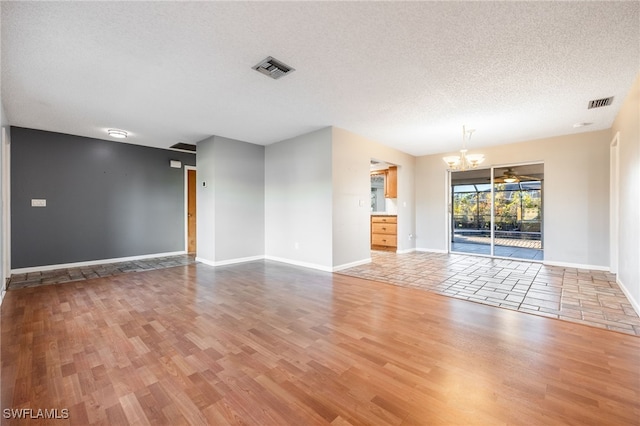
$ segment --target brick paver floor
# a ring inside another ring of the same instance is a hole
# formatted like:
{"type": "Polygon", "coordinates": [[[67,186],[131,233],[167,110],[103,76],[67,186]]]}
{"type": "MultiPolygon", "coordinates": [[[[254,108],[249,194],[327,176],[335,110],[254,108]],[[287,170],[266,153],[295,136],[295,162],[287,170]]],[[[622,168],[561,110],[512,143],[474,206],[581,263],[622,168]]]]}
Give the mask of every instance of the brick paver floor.
{"type": "Polygon", "coordinates": [[[608,272],[551,266],[519,260],[499,259],[458,254],[418,253],[401,254],[373,251],[371,263],[343,270],[338,273],[372,280],[381,281],[396,285],[418,288],[456,298],[494,306],[593,326],[630,334],[640,335],[640,319],[616,281],[616,276],[608,272]]]}
{"type": "Polygon", "coordinates": [[[17,274],[12,275],[9,282],[8,288],[13,289],[50,284],[55,284],[101,277],[117,275],[129,272],[138,272],[159,269],[184,265],[195,263],[195,259],[193,255],[177,255],[179,256],[160,257],[141,260],[103,264],[99,264],[74,268],[67,268],[45,271],[17,274]]]}

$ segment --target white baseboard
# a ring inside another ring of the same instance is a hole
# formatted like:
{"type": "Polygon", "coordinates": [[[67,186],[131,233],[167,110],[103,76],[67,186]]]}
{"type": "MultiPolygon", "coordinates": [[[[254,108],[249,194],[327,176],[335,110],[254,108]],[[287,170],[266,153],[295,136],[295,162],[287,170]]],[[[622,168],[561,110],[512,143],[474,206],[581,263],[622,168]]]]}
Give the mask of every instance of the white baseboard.
{"type": "Polygon", "coordinates": [[[333,272],[333,268],[329,266],[326,266],[312,263],[296,261],[296,260],[265,255],[264,259],[268,260],[299,266],[307,268],[319,270],[327,272],[333,272]]]}
{"type": "Polygon", "coordinates": [[[335,272],[353,267],[358,266],[365,264],[371,263],[372,262],[372,258],[369,258],[365,259],[337,266],[332,267],[333,272],[335,272]]]}
{"type": "Polygon", "coordinates": [[[448,254],[448,250],[437,249],[421,248],[416,248],[415,251],[420,252],[438,253],[441,254],[448,254]]]}
{"type": "Polygon", "coordinates": [[[51,265],[46,265],[31,267],[12,269],[10,274],[16,274],[36,272],[47,271],[59,269],[66,269],[73,268],[96,265],[105,264],[125,262],[131,261],[151,259],[161,257],[168,257],[186,254],[186,251],[177,251],[175,252],[169,252],[152,254],[117,258],[103,259],[99,259],[88,261],[51,265]]]}
{"type": "Polygon", "coordinates": [[[274,256],[261,255],[250,257],[233,259],[222,261],[212,261],[208,259],[197,257],[195,260],[206,265],[216,267],[260,260],[268,260],[313,269],[329,272],[333,272],[357,266],[371,262],[371,258],[361,260],[333,267],[329,267],[312,263],[293,260],[274,256]]]}
{"type": "Polygon", "coordinates": [[[607,266],[594,265],[582,264],[578,264],[565,262],[561,262],[544,260],[542,263],[549,266],[554,266],[570,268],[581,269],[601,271],[606,271],[608,272],[610,268],[607,266]]]}
{"type": "Polygon", "coordinates": [[[0,305],[1,305],[4,299],[6,292],[4,288],[0,293],[0,305]]]}
{"type": "Polygon", "coordinates": [[[255,256],[240,258],[238,258],[221,261],[212,261],[208,259],[197,257],[194,259],[198,262],[211,266],[215,267],[235,264],[249,262],[253,261],[262,260],[265,258],[262,254],[257,256],[255,256]]]}
{"type": "Polygon", "coordinates": [[[196,255],[195,260],[195,261],[206,265],[214,267],[216,266],[215,262],[204,258],[198,257],[196,255]]]}
{"type": "Polygon", "coordinates": [[[415,248],[411,248],[409,249],[401,250],[397,250],[396,253],[399,254],[406,254],[411,253],[416,251],[416,249],[415,248]]]}
{"type": "Polygon", "coordinates": [[[616,281],[617,283],[636,312],[640,317],[640,303],[634,299],[629,291],[624,284],[620,281],[618,277],[617,276],[616,281]]]}

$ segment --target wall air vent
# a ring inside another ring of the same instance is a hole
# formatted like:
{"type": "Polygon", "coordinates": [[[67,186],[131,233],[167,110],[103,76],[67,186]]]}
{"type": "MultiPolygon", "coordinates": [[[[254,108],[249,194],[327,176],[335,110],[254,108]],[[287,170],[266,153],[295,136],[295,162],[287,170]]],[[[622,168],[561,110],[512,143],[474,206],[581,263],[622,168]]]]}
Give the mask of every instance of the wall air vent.
{"type": "Polygon", "coordinates": [[[184,143],[180,142],[173,145],[169,148],[184,151],[192,152],[196,153],[196,145],[184,143]]]}
{"type": "Polygon", "coordinates": [[[289,74],[291,72],[296,70],[270,56],[265,59],[253,67],[252,68],[274,79],[278,79],[285,75],[289,74]]]}
{"type": "Polygon", "coordinates": [[[588,105],[588,109],[590,109],[602,107],[611,105],[612,102],[614,97],[612,97],[614,96],[606,98],[600,99],[590,101],[588,105]]]}

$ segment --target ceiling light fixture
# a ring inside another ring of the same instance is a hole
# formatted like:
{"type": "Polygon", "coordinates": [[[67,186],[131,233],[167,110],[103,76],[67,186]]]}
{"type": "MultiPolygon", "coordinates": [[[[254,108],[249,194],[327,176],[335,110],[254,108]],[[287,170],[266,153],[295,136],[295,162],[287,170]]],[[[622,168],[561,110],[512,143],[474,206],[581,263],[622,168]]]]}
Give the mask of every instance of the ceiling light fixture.
{"type": "Polygon", "coordinates": [[[107,132],[111,137],[125,139],[123,138],[127,138],[128,134],[126,131],[114,129],[111,129],[107,130],[107,132]]]}
{"type": "Polygon", "coordinates": [[[448,165],[449,170],[463,171],[471,168],[475,168],[484,161],[484,154],[467,154],[466,143],[470,140],[471,136],[475,129],[467,130],[463,124],[463,145],[459,156],[447,156],[443,158],[444,162],[448,165]]]}

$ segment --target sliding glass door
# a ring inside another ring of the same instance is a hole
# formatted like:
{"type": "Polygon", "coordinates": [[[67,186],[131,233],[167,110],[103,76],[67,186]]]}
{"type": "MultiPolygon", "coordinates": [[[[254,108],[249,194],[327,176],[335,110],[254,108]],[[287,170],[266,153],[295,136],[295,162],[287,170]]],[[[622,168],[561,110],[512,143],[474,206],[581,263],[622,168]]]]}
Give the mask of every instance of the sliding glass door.
{"type": "Polygon", "coordinates": [[[487,255],[491,255],[491,169],[485,169],[451,173],[451,238],[451,251],[487,255]]]}
{"type": "Polygon", "coordinates": [[[451,212],[450,251],[454,252],[543,261],[543,207],[542,209],[544,172],[543,164],[532,164],[497,167],[491,169],[451,172],[451,212]]]}

